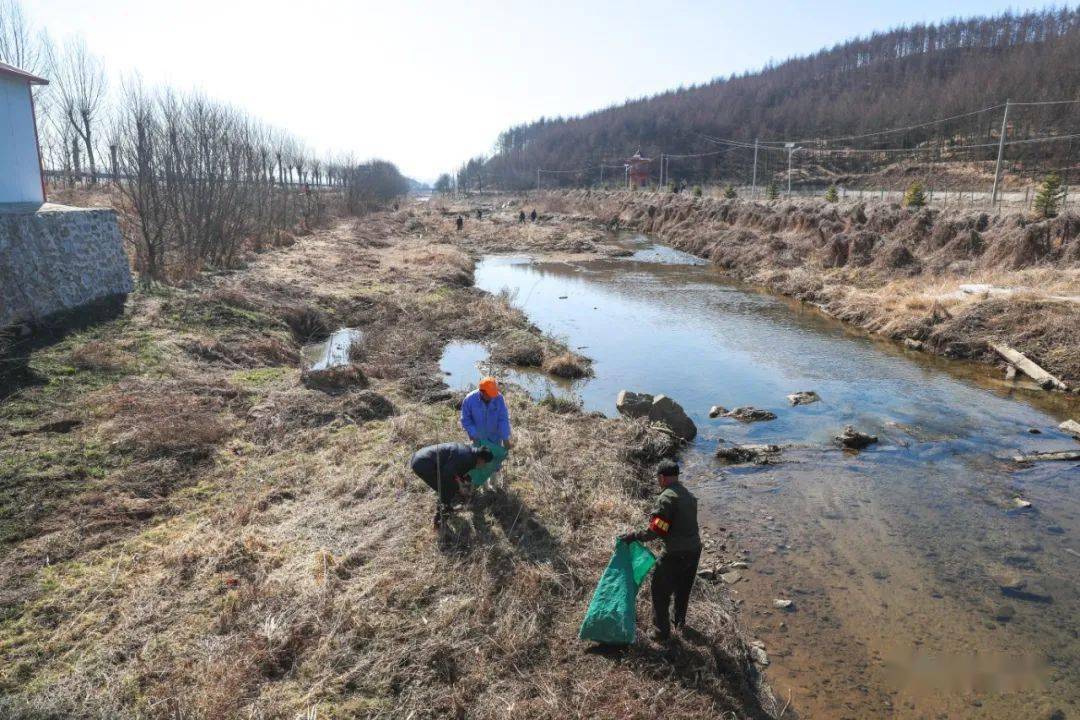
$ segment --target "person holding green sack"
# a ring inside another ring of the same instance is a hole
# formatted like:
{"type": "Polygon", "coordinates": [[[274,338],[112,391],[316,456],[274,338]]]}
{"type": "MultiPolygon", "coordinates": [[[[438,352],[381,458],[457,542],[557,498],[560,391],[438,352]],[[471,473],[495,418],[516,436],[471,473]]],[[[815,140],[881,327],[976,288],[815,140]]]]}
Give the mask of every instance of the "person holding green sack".
{"type": "Polygon", "coordinates": [[[493,461],[469,473],[469,477],[474,487],[481,487],[499,469],[511,446],[511,430],[509,414],[505,401],[500,393],[495,377],[485,377],[480,381],[478,389],[468,394],[462,403],[460,419],[461,424],[474,446],[486,448],[493,454],[493,461]]]}
{"type": "Polygon", "coordinates": [[[674,596],[674,627],[680,630],[684,628],[691,590],[695,580],[702,547],[697,523],[697,499],[679,480],[680,469],[677,463],[665,459],[659,464],[657,472],[661,492],[656,499],[648,528],[619,536],[620,543],[632,543],[659,539],[663,541],[664,550],[657,562],[651,584],[651,591],[655,629],[652,634],[653,640],[662,641],[669,639],[671,631],[669,607],[674,596]]]}

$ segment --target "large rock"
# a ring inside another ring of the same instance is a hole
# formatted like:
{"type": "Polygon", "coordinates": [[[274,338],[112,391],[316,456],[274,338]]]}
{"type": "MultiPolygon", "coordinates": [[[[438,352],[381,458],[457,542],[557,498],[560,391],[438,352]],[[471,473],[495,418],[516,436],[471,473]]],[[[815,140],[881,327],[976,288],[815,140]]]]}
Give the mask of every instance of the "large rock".
{"type": "Polygon", "coordinates": [[[616,402],[616,408],[619,413],[627,417],[634,418],[645,417],[649,416],[653,401],[653,396],[646,393],[637,393],[626,390],[621,390],[618,395],[616,402]]]}
{"type": "Polygon", "coordinates": [[[677,437],[690,442],[696,437],[697,431],[696,426],[678,403],[664,395],[658,395],[653,398],[648,415],[650,421],[659,422],[670,428],[677,437]]]}
{"type": "Polygon", "coordinates": [[[676,437],[686,441],[691,441],[696,437],[697,427],[685,412],[681,405],[665,395],[653,395],[623,390],[617,395],[616,408],[621,415],[632,418],[646,417],[652,422],[658,422],[669,428],[676,437]]]}

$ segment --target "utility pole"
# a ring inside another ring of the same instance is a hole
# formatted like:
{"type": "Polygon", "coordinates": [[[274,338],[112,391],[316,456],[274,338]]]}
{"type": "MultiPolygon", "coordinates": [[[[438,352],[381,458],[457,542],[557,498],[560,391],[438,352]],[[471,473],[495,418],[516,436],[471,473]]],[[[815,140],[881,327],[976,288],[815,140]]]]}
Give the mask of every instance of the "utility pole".
{"type": "Polygon", "coordinates": [[[787,183],[787,197],[790,198],[792,190],[792,160],[794,152],[798,149],[795,145],[795,143],[786,143],[785,145],[788,150],[788,160],[787,183]]]}
{"type": "Polygon", "coordinates": [[[756,198],[756,181],[757,175],[758,153],[759,140],[755,137],[754,147],[753,166],[751,199],[756,198]]]}
{"type": "Polygon", "coordinates": [[[540,188],[540,172],[541,172],[539,168],[537,168],[537,189],[539,192],[540,188]]]}
{"type": "Polygon", "coordinates": [[[629,169],[629,165],[624,165],[624,188],[629,190],[629,178],[628,173],[629,169]]]}
{"type": "Polygon", "coordinates": [[[664,153],[661,153],[659,160],[659,184],[658,191],[662,191],[663,186],[664,182],[664,153]]]}
{"type": "Polygon", "coordinates": [[[1003,153],[1007,128],[1007,121],[1010,103],[1007,98],[1005,106],[999,141],[999,145],[995,170],[995,175],[991,199],[991,209],[996,203],[1003,157],[1003,153]]]}
{"type": "Polygon", "coordinates": [[[604,166],[602,162],[600,165],[600,185],[602,188],[603,184],[603,182],[604,166]]]}

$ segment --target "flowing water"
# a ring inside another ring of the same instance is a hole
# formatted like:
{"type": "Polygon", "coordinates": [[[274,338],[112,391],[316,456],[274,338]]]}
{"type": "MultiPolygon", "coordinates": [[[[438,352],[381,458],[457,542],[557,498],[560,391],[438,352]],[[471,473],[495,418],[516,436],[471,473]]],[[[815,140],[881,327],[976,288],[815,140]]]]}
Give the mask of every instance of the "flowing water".
{"type": "MultiPolygon", "coordinates": [[[[486,257],[476,269],[476,284],[491,293],[507,289],[534,323],[594,360],[595,377],[570,384],[522,371],[507,376],[535,397],[548,392],[575,395],[587,409],[612,414],[619,389],[666,394],[680,402],[698,425],[699,437],[683,458],[686,476],[702,500],[702,518],[725,557],[750,563],[732,590],[740,600],[744,621],[767,646],[773,689],[807,717],[1017,718],[1080,717],[1080,463],[1049,462],[1021,468],[1009,460],[1018,451],[1077,449],[1077,442],[1055,429],[1061,420],[1080,414],[1072,402],[1036,389],[989,378],[988,368],[909,352],[854,331],[801,304],[732,284],[699,260],[636,237],[624,241],[636,252],[624,260],[555,261],[505,256],[486,257]],[[711,456],[721,438],[729,443],[766,442],[786,445],[780,465],[726,467],[711,456]],[[777,420],[747,424],[706,415],[710,405],[751,405],[776,412],[777,420]],[[848,424],[880,437],[879,443],[856,455],[832,447],[830,438],[848,424]],[[792,408],[785,396],[798,390],[816,390],[822,401],[792,408]],[[774,610],[775,598],[794,600],[793,610],[774,610]],[[1015,498],[1031,501],[1031,509],[1017,510],[1015,498]]],[[[441,364],[455,388],[476,384],[487,350],[475,344],[450,345],[441,364]]]]}

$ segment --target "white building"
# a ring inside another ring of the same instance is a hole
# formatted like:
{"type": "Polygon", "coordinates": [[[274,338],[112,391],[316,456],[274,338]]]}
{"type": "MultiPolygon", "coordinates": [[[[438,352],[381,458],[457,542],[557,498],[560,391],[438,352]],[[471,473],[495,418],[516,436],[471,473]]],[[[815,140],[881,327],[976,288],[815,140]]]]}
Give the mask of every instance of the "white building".
{"type": "Polygon", "coordinates": [[[13,66],[0,62],[0,204],[15,203],[42,203],[45,199],[41,157],[35,120],[32,85],[47,85],[47,81],[13,66]]]}

